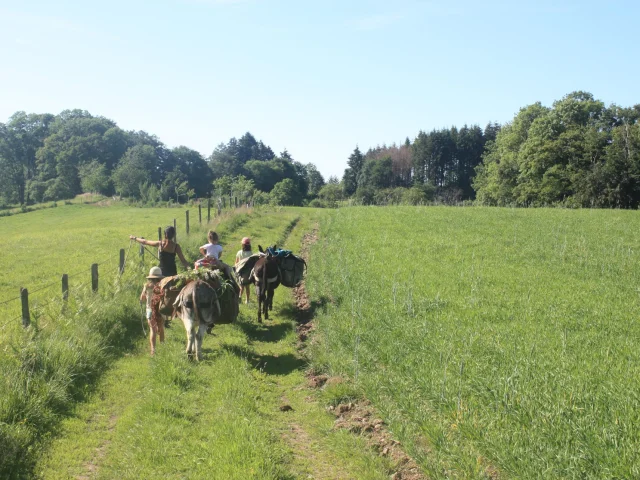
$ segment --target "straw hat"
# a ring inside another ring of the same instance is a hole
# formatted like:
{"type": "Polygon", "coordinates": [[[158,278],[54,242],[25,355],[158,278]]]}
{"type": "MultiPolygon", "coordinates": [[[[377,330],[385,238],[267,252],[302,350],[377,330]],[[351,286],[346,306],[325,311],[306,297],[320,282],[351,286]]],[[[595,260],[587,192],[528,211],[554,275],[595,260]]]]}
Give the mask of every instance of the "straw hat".
{"type": "Polygon", "coordinates": [[[158,268],[157,266],[151,268],[148,277],[147,275],[147,279],[160,279],[165,277],[162,275],[162,271],[159,266],[158,268]]]}
{"type": "Polygon", "coordinates": [[[250,238],[248,237],[243,237],[241,241],[242,246],[243,245],[247,245],[251,243],[250,238]]]}

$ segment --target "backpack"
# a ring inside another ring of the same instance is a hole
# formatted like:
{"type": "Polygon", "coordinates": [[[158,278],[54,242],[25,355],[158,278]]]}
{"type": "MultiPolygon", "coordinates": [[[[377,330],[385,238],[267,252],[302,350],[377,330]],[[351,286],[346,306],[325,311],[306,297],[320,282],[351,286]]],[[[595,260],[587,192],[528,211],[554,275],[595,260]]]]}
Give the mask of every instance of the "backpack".
{"type": "Polygon", "coordinates": [[[281,275],[281,284],[287,287],[292,288],[297,287],[304,278],[304,274],[307,267],[306,263],[304,259],[293,254],[293,253],[289,253],[283,256],[277,257],[281,275]]]}

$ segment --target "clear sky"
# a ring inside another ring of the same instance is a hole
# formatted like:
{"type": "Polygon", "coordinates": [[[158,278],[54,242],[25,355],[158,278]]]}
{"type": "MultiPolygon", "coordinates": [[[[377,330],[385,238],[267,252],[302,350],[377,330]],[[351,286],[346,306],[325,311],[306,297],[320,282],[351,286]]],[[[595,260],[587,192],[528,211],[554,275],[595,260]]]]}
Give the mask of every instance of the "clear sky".
{"type": "Polygon", "coordinates": [[[0,0],[0,122],[17,111],[58,113],[64,109],[78,108],[113,119],[120,127],[155,133],[168,147],[186,145],[208,156],[216,145],[249,131],[279,153],[286,147],[296,161],[315,163],[323,175],[342,175],[347,158],[357,144],[363,151],[378,144],[400,142],[422,130],[491,121],[508,122],[521,107],[539,100],[546,105],[574,90],[587,90],[605,102],[628,106],[639,103],[640,53],[640,1],[590,1],[412,1],[344,0],[340,1],[244,0],[70,1],[0,0]]]}

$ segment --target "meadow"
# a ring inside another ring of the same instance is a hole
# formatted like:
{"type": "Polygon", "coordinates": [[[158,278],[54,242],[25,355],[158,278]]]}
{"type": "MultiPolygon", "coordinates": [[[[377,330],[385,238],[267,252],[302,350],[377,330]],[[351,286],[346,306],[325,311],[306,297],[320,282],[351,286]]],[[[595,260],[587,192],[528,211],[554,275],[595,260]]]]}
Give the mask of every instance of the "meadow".
{"type": "MultiPolygon", "coordinates": [[[[276,295],[275,318],[266,325],[255,324],[255,301],[243,306],[236,324],[218,327],[205,340],[205,360],[198,364],[187,361],[184,352],[184,332],[180,322],[174,322],[155,357],[149,357],[148,340],[143,334],[138,296],[144,274],[155,261],[147,254],[143,261],[135,254],[128,256],[124,275],[118,279],[116,272],[101,274],[100,290],[96,295],[83,286],[72,290],[68,306],[63,311],[56,291],[45,307],[34,307],[39,316],[26,331],[18,327],[0,343],[0,478],[243,478],[270,479],[303,478],[323,472],[321,478],[388,478],[395,465],[372,450],[366,441],[345,431],[333,430],[333,419],[324,409],[340,400],[344,389],[339,386],[318,391],[306,389],[306,359],[299,349],[295,326],[298,313],[290,290],[280,288],[276,295]],[[283,403],[293,407],[281,411],[283,403]]],[[[243,236],[250,235],[256,244],[276,244],[298,250],[304,234],[314,229],[323,212],[306,209],[262,209],[237,212],[215,221],[212,225],[194,226],[190,236],[181,235],[178,221],[179,240],[188,258],[194,259],[209,227],[214,227],[221,237],[226,261],[231,262],[243,236]]],[[[81,207],[68,215],[80,217],[76,229],[94,221],[93,236],[109,238],[98,231],[103,228],[140,234],[143,225],[155,232],[154,225],[171,210],[106,209],[81,207]]],[[[54,250],[51,257],[60,263],[68,250],[54,250]]],[[[105,241],[105,250],[113,248],[119,240],[105,241]]],[[[58,216],[51,225],[65,224],[58,216]]],[[[50,209],[57,216],[65,210],[50,209]]]]}
{"type": "MultiPolygon", "coordinates": [[[[178,214],[184,218],[183,209],[142,209],[123,206],[66,205],[55,208],[1,218],[0,225],[5,235],[6,254],[2,259],[3,281],[0,291],[0,365],[2,372],[0,395],[0,442],[4,454],[0,458],[0,473],[13,476],[32,466],[34,458],[23,454],[50,432],[76,401],[81,400],[98,377],[109,368],[113,360],[133,348],[140,332],[140,311],[137,300],[144,272],[157,262],[148,251],[142,260],[135,245],[130,249],[129,233],[157,239],[157,227],[169,225],[178,214]],[[15,315],[20,315],[20,302],[11,300],[20,285],[29,286],[32,327],[24,331],[15,315]],[[69,301],[64,309],[60,297],[60,277],[62,273],[71,273],[69,301]],[[94,262],[100,262],[100,286],[97,295],[90,291],[90,264],[94,262]],[[118,277],[118,258],[120,247],[127,251],[127,266],[122,277],[118,277]]],[[[178,234],[188,260],[198,257],[197,247],[203,243],[207,229],[217,227],[223,238],[252,218],[248,212],[241,212],[217,219],[208,226],[192,225],[193,235],[186,237],[183,222],[178,216],[178,234]]],[[[230,246],[226,258],[232,258],[240,238],[230,237],[223,243],[230,246]]],[[[297,216],[280,214],[274,223],[288,225],[297,216]]]]}
{"type": "Polygon", "coordinates": [[[432,478],[640,478],[640,390],[638,237],[640,218],[636,211],[472,208],[359,208],[335,210],[322,225],[322,240],[316,247],[325,259],[311,270],[306,285],[312,296],[326,306],[316,319],[320,337],[312,357],[316,369],[353,378],[366,396],[383,412],[384,418],[432,478]]]}
{"type": "Polygon", "coordinates": [[[297,208],[242,210],[200,227],[192,217],[192,235],[183,235],[183,210],[69,205],[0,219],[6,242],[15,253],[3,258],[4,298],[10,298],[17,284],[42,289],[34,295],[33,326],[24,331],[16,321],[1,329],[7,314],[0,314],[0,476],[8,478],[309,478],[385,479],[398,467],[372,447],[365,437],[335,428],[328,406],[368,398],[390,430],[430,478],[640,478],[638,348],[638,242],[633,234],[640,221],[634,211],[420,207],[355,207],[329,211],[297,208]],[[210,226],[220,233],[226,261],[231,263],[243,235],[253,237],[255,247],[274,243],[298,251],[304,234],[317,229],[319,241],[311,246],[307,284],[316,331],[305,350],[300,350],[295,330],[298,313],[290,289],[278,288],[272,320],[262,326],[255,323],[255,303],[242,307],[238,323],[218,327],[204,341],[205,360],[198,365],[184,359],[184,328],[175,322],[154,359],[149,357],[137,299],[143,275],[155,261],[147,252],[142,262],[134,247],[129,251],[124,276],[117,278],[118,249],[129,247],[128,233],[155,239],[158,227],[168,224],[178,218],[178,240],[192,261],[210,226]],[[72,288],[68,307],[61,310],[59,274],[82,271],[72,288]],[[306,372],[326,373],[339,379],[316,391],[307,388],[306,372]],[[88,291],[89,264],[103,259],[98,294],[88,291]],[[30,252],[47,244],[46,261],[30,252]]]}

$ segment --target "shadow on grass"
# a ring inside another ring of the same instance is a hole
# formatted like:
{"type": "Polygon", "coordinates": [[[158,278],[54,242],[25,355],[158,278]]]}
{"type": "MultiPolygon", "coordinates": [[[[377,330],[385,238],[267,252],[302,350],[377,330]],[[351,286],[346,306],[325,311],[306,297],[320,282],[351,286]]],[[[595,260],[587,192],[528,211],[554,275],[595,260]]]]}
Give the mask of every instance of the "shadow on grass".
{"type": "Polygon", "coordinates": [[[322,296],[317,300],[311,300],[309,308],[300,309],[296,304],[288,304],[279,309],[278,313],[289,320],[294,321],[299,324],[305,324],[309,322],[319,313],[324,313],[330,301],[329,297],[322,296]]]}
{"type": "Polygon", "coordinates": [[[291,323],[279,323],[274,325],[270,325],[267,323],[260,324],[249,321],[240,321],[237,324],[250,341],[271,342],[277,342],[285,338],[289,332],[293,331],[293,327],[291,323]]]}
{"type": "Polygon", "coordinates": [[[304,369],[306,365],[305,361],[295,355],[290,353],[279,355],[258,355],[252,350],[248,348],[235,345],[228,345],[226,344],[221,347],[231,353],[247,360],[255,368],[268,375],[286,375],[298,370],[304,369]]]}

